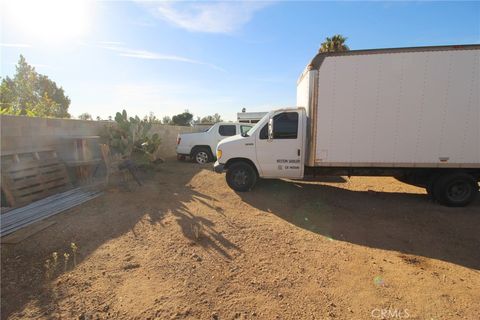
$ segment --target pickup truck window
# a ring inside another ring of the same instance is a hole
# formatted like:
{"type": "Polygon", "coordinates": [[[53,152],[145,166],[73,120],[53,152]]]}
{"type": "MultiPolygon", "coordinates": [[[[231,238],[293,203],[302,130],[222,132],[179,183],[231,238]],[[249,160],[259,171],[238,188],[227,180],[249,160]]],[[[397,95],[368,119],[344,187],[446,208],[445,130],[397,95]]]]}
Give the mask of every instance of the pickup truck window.
{"type": "Polygon", "coordinates": [[[243,135],[245,135],[252,127],[253,126],[245,125],[240,125],[240,133],[243,135]]]}
{"type": "Polygon", "coordinates": [[[220,125],[219,128],[219,134],[222,136],[234,136],[236,133],[236,126],[234,125],[220,125]]]}
{"type": "Polygon", "coordinates": [[[273,139],[296,139],[298,130],[298,112],[284,112],[274,116],[273,121],[273,139]]]}

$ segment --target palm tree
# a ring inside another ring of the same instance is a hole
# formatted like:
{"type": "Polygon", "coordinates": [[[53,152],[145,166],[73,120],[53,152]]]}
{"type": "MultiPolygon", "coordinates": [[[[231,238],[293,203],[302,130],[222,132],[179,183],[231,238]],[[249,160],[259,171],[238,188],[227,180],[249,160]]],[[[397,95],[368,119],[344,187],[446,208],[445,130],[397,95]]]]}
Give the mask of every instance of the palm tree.
{"type": "Polygon", "coordinates": [[[336,34],[331,37],[327,37],[319,49],[319,52],[337,52],[348,51],[349,47],[345,44],[347,38],[339,34],[336,34]]]}

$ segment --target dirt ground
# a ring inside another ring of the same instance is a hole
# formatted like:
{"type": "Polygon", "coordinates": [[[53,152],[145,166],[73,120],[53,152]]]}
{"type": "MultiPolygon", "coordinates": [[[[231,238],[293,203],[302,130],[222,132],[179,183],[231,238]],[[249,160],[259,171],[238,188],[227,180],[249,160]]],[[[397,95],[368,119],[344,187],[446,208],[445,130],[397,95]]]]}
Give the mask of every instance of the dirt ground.
{"type": "Polygon", "coordinates": [[[260,181],[253,192],[238,194],[227,187],[224,176],[212,172],[211,167],[170,160],[141,187],[112,187],[95,200],[51,218],[56,224],[15,245],[1,245],[1,319],[472,319],[478,319],[480,310],[480,200],[466,208],[457,209],[442,207],[428,200],[422,189],[402,184],[391,178],[330,178],[324,182],[304,183],[275,180],[260,181]],[[78,247],[74,263],[70,246],[73,241],[78,247]],[[58,252],[58,265],[53,266],[52,252],[58,252]],[[71,252],[65,271],[64,252],[71,252]],[[45,268],[46,260],[50,260],[50,268],[45,268]]]}

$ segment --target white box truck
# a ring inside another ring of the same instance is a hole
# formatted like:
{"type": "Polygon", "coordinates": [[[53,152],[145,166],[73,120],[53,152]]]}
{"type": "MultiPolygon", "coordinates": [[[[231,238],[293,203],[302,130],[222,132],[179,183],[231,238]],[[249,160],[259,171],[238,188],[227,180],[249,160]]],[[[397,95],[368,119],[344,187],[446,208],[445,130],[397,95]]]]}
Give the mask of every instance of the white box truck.
{"type": "Polygon", "coordinates": [[[226,171],[227,184],[236,191],[250,191],[258,178],[312,179],[321,175],[368,176],[393,176],[404,182],[424,187],[432,198],[447,206],[463,206],[473,201],[478,192],[480,175],[480,45],[426,47],[359,50],[337,53],[318,53],[303,71],[297,83],[297,108],[271,111],[246,134],[225,139],[217,147],[217,161],[214,166],[216,172],[226,171]]]}

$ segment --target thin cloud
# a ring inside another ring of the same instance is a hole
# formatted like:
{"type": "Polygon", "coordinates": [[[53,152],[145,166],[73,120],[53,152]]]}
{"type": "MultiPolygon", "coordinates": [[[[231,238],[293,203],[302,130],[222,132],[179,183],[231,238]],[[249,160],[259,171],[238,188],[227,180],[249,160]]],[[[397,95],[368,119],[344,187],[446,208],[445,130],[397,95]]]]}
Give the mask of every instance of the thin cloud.
{"type": "Polygon", "coordinates": [[[0,47],[4,47],[19,48],[30,48],[31,46],[30,44],[20,43],[0,43],[0,47]]]}
{"type": "Polygon", "coordinates": [[[171,2],[143,3],[153,14],[154,16],[180,28],[195,32],[218,33],[230,34],[240,29],[251,20],[256,12],[264,8],[273,4],[273,2],[239,1],[220,2],[171,2]]]}
{"type": "Polygon", "coordinates": [[[180,56],[174,55],[168,55],[150,51],[146,50],[141,50],[129,48],[122,45],[110,44],[106,44],[103,42],[104,44],[100,43],[99,47],[109,50],[117,52],[119,56],[141,59],[152,60],[167,60],[187,63],[207,66],[216,70],[224,72],[227,70],[213,64],[192,59],[180,56]]]}
{"type": "Polygon", "coordinates": [[[109,46],[121,46],[126,44],[124,42],[116,41],[100,41],[99,43],[100,45],[109,46]]]}

